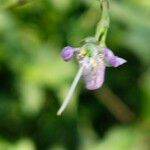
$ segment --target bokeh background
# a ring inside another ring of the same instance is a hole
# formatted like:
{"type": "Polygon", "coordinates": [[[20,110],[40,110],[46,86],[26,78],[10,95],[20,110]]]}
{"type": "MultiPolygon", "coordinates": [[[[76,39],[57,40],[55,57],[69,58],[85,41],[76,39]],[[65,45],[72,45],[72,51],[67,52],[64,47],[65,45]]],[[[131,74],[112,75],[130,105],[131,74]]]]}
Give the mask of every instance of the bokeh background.
{"type": "Polygon", "coordinates": [[[64,98],[78,69],[78,65],[75,59],[68,63],[64,62],[60,56],[61,48],[67,45],[78,46],[85,37],[94,35],[96,25],[100,17],[100,9],[98,0],[0,0],[0,150],[150,150],[150,51],[150,0],[110,0],[110,5],[111,23],[106,44],[118,55],[126,59],[129,62],[118,68],[107,68],[105,82],[103,87],[96,91],[89,91],[85,89],[83,80],[81,79],[72,98],[71,102],[61,117],[57,117],[56,113],[64,98]]]}

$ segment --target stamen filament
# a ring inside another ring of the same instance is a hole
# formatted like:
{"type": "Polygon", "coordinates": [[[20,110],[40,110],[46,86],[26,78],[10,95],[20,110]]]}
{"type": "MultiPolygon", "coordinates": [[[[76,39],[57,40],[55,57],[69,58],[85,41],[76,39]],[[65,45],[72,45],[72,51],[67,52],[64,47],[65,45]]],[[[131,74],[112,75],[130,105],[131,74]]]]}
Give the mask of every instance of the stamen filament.
{"type": "Polygon", "coordinates": [[[72,96],[74,91],[81,76],[83,71],[84,66],[80,67],[80,69],[78,71],[74,80],[68,93],[63,103],[57,113],[57,115],[61,115],[62,113],[63,112],[70,101],[71,100],[71,96],[72,96]]]}

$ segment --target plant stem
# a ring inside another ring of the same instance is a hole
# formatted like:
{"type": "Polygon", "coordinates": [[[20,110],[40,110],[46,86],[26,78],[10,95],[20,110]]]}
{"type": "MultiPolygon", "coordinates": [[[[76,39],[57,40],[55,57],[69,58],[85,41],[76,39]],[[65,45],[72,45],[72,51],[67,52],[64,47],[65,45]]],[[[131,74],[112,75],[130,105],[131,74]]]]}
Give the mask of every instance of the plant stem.
{"type": "Polygon", "coordinates": [[[100,0],[101,9],[102,9],[101,17],[100,21],[99,21],[97,26],[96,31],[95,37],[98,42],[99,40],[99,44],[102,46],[105,46],[105,44],[107,33],[109,26],[110,21],[109,20],[109,7],[108,0],[100,0]]]}

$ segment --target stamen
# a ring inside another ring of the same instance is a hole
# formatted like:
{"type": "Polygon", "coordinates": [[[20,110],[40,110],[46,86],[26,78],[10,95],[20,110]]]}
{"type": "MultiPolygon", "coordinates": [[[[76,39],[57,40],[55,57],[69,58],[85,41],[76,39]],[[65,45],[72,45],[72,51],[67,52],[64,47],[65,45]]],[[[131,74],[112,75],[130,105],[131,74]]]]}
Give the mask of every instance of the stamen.
{"type": "Polygon", "coordinates": [[[62,105],[59,110],[58,109],[57,115],[61,115],[62,111],[63,112],[70,101],[71,100],[71,96],[72,96],[74,91],[81,76],[83,71],[84,66],[81,66],[78,72],[77,73],[75,78],[68,93],[62,105]]]}

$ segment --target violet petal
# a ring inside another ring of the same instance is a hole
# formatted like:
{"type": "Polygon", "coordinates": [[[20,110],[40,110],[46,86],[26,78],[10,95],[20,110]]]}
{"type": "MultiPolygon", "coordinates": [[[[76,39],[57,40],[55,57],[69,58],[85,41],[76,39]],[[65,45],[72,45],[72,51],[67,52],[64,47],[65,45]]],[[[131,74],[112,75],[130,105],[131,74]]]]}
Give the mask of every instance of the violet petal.
{"type": "Polygon", "coordinates": [[[105,57],[106,63],[108,66],[118,67],[119,66],[127,62],[126,60],[120,57],[114,55],[114,53],[109,49],[105,47],[105,48],[102,49],[105,57]]]}
{"type": "Polygon", "coordinates": [[[116,56],[115,57],[115,61],[112,65],[113,67],[117,67],[127,62],[126,60],[120,57],[116,56]]]}
{"type": "Polygon", "coordinates": [[[69,46],[68,46],[66,47],[65,47],[62,49],[61,54],[62,58],[66,61],[69,61],[73,56],[74,52],[74,48],[69,46]]]}
{"type": "Polygon", "coordinates": [[[86,87],[88,90],[95,90],[101,87],[104,81],[105,71],[106,66],[105,65],[103,62],[102,64],[98,64],[98,66],[89,72],[90,71],[85,69],[83,72],[83,76],[85,81],[86,87]]]}

